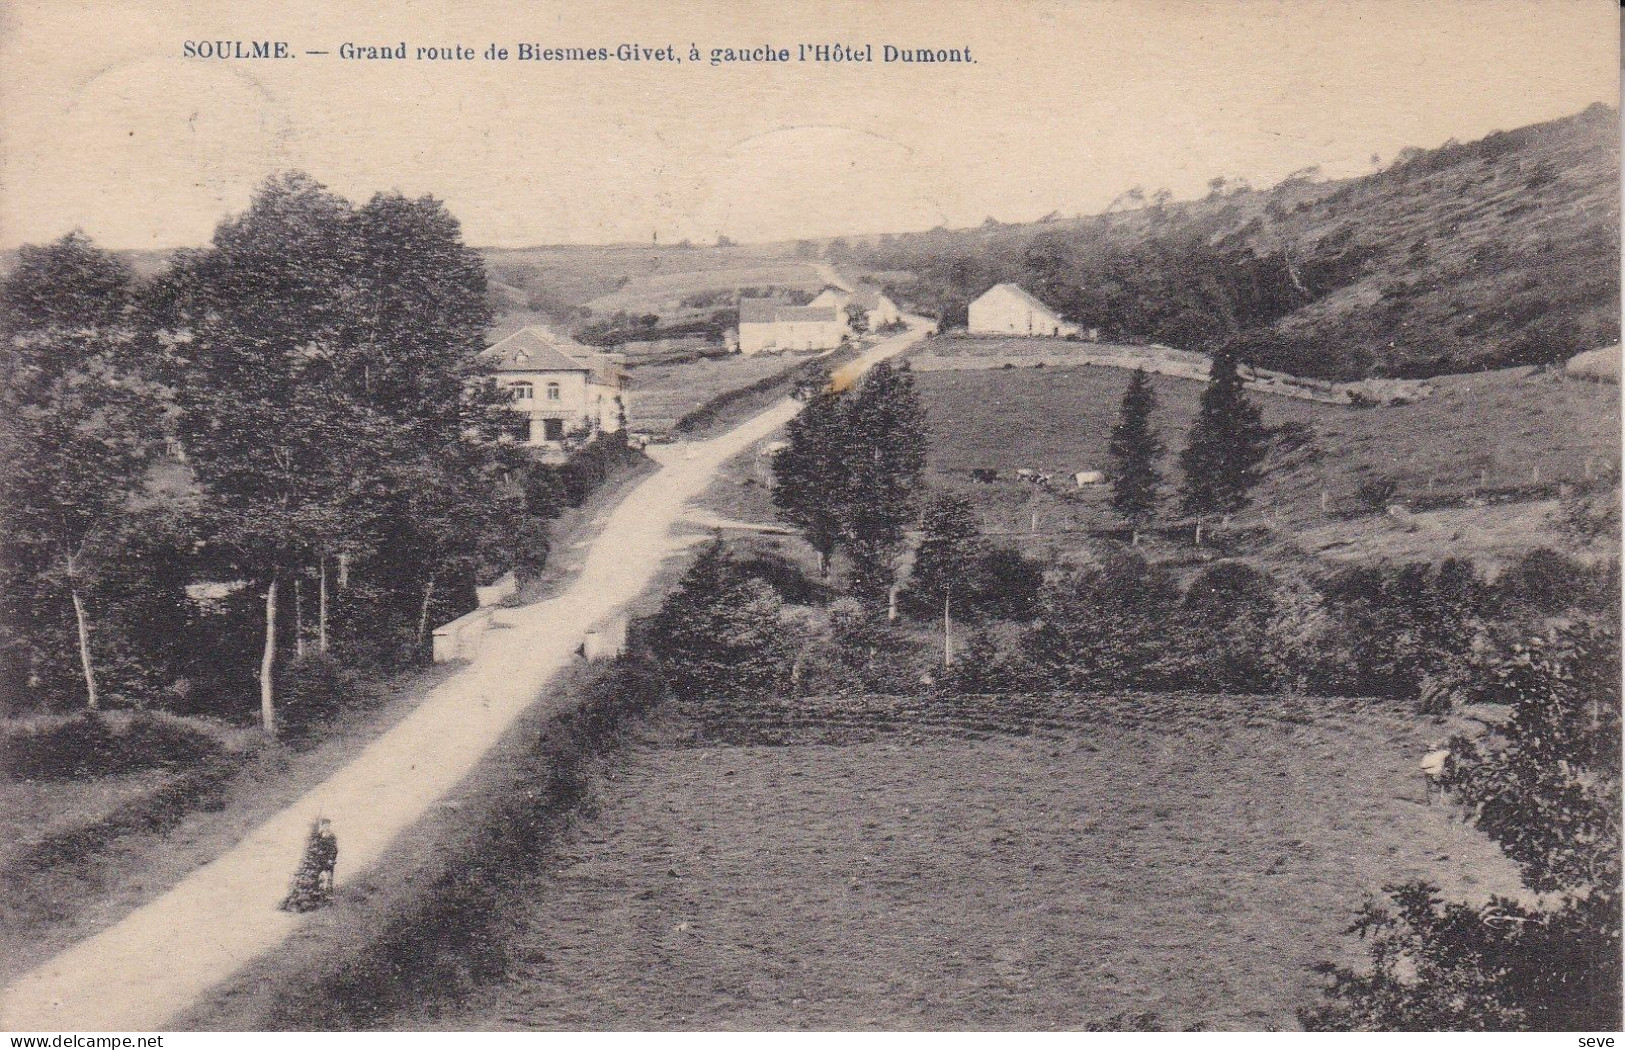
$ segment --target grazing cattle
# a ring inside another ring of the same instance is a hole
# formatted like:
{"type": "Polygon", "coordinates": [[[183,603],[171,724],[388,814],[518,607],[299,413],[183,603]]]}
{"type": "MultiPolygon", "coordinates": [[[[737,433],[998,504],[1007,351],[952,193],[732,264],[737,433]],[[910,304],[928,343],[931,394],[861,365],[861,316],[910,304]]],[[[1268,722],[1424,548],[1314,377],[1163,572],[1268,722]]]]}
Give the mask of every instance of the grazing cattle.
{"type": "Polygon", "coordinates": [[[982,468],[975,468],[970,471],[971,478],[977,482],[986,484],[995,482],[998,478],[998,472],[996,469],[982,468]]]}
{"type": "Polygon", "coordinates": [[[1073,480],[1078,487],[1083,487],[1103,484],[1107,481],[1104,472],[1096,470],[1084,470],[1073,473],[1073,480]]]}
{"type": "Polygon", "coordinates": [[[1020,468],[1015,471],[1015,475],[1018,480],[1031,481],[1037,475],[1037,471],[1030,468],[1020,468]]]}
{"type": "Polygon", "coordinates": [[[1444,779],[1450,766],[1451,752],[1443,747],[1437,747],[1425,754],[1419,764],[1424,783],[1424,803],[1430,806],[1436,793],[1442,802],[1445,796],[1444,779]]]}
{"type": "Polygon", "coordinates": [[[1030,480],[1035,484],[1041,486],[1048,486],[1053,480],[1053,474],[1047,473],[1036,473],[1030,480]]]}

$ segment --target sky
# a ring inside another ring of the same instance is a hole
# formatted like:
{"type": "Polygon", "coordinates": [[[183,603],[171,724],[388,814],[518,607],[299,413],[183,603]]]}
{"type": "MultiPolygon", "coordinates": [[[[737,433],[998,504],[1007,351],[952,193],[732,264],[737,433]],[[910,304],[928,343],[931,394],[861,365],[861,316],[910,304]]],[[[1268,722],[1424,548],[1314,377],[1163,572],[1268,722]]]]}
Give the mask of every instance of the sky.
{"type": "Polygon", "coordinates": [[[277,170],[302,169],[354,201],[391,190],[443,198],[473,244],[485,246],[732,239],[746,241],[912,230],[1100,211],[1130,186],[1198,198],[1215,175],[1266,185],[1310,164],[1332,177],[1365,173],[1407,146],[1431,147],[1619,101],[1620,14],[1612,0],[930,0],[547,2],[247,2],[0,0],[0,248],[49,240],[77,227],[109,248],[165,248],[206,243],[220,219],[245,207],[257,182],[277,170]],[[711,48],[797,47],[801,42],[969,50],[974,64],[709,63],[711,48]],[[342,44],[507,47],[508,61],[362,61],[337,57],[342,44]],[[673,46],[683,62],[518,62],[519,43],[550,47],[673,46]],[[296,57],[279,61],[188,58],[185,41],[286,40],[296,57]]]}

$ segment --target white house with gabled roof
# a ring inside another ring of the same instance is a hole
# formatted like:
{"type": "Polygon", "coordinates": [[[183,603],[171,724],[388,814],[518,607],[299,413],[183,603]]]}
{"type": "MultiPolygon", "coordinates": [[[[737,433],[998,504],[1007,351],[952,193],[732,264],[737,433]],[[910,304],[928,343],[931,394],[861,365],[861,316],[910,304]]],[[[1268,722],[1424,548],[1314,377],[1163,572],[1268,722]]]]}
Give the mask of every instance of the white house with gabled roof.
{"type": "Polygon", "coordinates": [[[488,367],[511,393],[513,409],[529,418],[524,432],[527,445],[562,450],[567,440],[590,438],[594,433],[619,431],[625,423],[627,376],[617,359],[588,348],[539,326],[528,326],[493,345],[486,351],[488,367]]]}
{"type": "Polygon", "coordinates": [[[878,289],[860,287],[855,290],[827,287],[808,304],[813,307],[835,307],[844,319],[848,318],[848,309],[855,308],[862,311],[870,332],[888,325],[895,324],[901,320],[901,311],[893,301],[878,289]]]}
{"type": "Polygon", "coordinates": [[[747,356],[764,351],[803,351],[832,349],[839,346],[848,333],[846,322],[840,310],[832,306],[797,306],[771,299],[742,298],[739,303],[739,351],[747,356]]]}
{"type": "Polygon", "coordinates": [[[1002,283],[994,286],[969,305],[967,330],[972,334],[991,334],[1059,337],[1079,334],[1078,326],[1062,319],[1059,314],[1022,288],[1012,283],[1002,283]]]}

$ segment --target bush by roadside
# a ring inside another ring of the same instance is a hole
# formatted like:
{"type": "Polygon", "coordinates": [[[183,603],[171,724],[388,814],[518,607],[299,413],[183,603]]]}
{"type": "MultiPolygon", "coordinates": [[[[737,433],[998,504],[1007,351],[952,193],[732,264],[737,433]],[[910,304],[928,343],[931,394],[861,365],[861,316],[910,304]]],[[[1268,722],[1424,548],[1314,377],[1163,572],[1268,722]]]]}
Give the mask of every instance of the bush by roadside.
{"type": "Polygon", "coordinates": [[[58,779],[108,775],[157,768],[181,769],[197,767],[222,756],[227,749],[222,731],[206,722],[154,712],[106,713],[87,711],[71,716],[44,716],[7,723],[0,730],[0,775],[10,779],[58,779]]]}

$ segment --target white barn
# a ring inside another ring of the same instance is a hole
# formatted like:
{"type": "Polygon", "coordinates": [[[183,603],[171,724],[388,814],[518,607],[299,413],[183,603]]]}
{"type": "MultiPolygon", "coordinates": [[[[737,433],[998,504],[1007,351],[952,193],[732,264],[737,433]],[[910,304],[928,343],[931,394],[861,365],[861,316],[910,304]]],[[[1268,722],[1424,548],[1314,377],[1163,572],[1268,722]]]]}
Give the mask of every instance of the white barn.
{"type": "Polygon", "coordinates": [[[615,432],[622,428],[626,406],[626,374],[617,361],[538,326],[529,326],[496,343],[486,351],[488,366],[511,393],[513,409],[527,417],[525,444],[562,451],[567,438],[585,438],[602,431],[615,432]]]}
{"type": "Polygon", "coordinates": [[[747,356],[764,351],[802,351],[832,349],[839,346],[848,333],[846,323],[841,311],[832,306],[794,306],[775,300],[746,298],[739,302],[739,351],[747,356]]]}
{"type": "Polygon", "coordinates": [[[1079,334],[1078,326],[1062,319],[1057,313],[1019,286],[1009,283],[1002,283],[994,286],[970,304],[968,312],[968,331],[973,334],[1005,334],[1057,337],[1079,334]]]}

